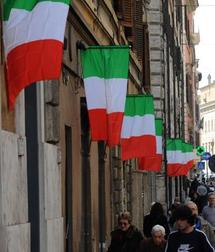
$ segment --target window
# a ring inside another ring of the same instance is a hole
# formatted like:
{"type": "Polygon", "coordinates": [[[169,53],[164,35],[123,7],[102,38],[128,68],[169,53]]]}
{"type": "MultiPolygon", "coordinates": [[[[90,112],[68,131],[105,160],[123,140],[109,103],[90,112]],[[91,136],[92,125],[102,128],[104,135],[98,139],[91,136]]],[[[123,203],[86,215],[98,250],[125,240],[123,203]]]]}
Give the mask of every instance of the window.
{"type": "Polygon", "coordinates": [[[92,0],[93,3],[97,6],[98,5],[97,0],[92,0]]]}

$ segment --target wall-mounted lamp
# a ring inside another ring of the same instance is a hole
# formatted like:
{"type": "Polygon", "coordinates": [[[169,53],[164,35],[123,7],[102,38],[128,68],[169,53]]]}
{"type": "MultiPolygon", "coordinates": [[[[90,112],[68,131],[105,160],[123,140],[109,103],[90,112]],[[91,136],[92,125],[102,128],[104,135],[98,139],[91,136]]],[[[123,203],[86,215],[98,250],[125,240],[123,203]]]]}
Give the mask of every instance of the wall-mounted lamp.
{"type": "Polygon", "coordinates": [[[80,40],[76,42],[76,48],[82,50],[86,50],[87,49],[85,44],[81,41],[80,40]]]}

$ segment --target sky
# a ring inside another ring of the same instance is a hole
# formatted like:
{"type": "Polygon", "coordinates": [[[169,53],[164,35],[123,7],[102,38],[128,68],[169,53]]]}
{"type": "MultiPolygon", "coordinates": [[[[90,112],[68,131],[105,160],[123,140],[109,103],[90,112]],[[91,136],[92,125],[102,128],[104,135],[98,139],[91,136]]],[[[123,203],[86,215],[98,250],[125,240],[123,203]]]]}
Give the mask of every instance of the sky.
{"type": "Polygon", "coordinates": [[[198,71],[202,73],[202,79],[200,83],[200,87],[208,84],[208,80],[207,78],[210,73],[211,77],[211,81],[215,80],[215,0],[198,0],[200,6],[196,9],[194,18],[195,26],[195,32],[199,31],[200,35],[200,41],[199,45],[195,47],[196,51],[196,58],[199,59],[199,64],[198,71]]]}

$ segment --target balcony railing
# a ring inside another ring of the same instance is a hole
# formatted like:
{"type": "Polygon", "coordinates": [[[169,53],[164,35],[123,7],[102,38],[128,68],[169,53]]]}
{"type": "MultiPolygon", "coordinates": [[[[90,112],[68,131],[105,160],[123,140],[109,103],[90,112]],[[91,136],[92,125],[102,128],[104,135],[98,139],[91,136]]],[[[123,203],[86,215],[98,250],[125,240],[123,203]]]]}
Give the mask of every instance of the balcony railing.
{"type": "Polygon", "coordinates": [[[200,34],[198,33],[192,33],[190,37],[191,41],[191,44],[194,45],[198,45],[200,41],[200,34]]]}

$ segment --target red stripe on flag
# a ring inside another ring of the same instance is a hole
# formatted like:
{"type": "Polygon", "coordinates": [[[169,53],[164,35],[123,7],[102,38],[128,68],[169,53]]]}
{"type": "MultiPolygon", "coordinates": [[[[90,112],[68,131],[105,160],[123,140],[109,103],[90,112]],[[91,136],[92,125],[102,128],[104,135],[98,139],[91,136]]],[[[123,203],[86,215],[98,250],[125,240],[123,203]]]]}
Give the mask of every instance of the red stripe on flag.
{"type": "Polygon", "coordinates": [[[193,166],[194,165],[194,161],[192,160],[187,163],[188,164],[182,165],[182,169],[181,167],[182,170],[180,174],[181,175],[187,175],[189,171],[193,166]]]}
{"type": "Polygon", "coordinates": [[[123,113],[121,112],[116,112],[108,115],[108,145],[110,148],[114,146],[119,144],[120,142],[120,137],[122,125],[123,117],[123,113]]]}
{"type": "Polygon", "coordinates": [[[167,167],[167,175],[170,176],[177,176],[184,175],[185,169],[184,170],[182,164],[168,164],[167,167]]]}
{"type": "Polygon", "coordinates": [[[60,76],[61,67],[62,59],[62,42],[55,40],[43,40],[31,42],[18,46],[11,51],[8,55],[7,60],[7,79],[8,101],[9,109],[12,110],[14,106],[15,100],[20,91],[24,88],[33,83],[37,81],[46,80],[58,79],[60,76]]]}
{"type": "Polygon", "coordinates": [[[168,164],[167,169],[167,175],[170,176],[176,176],[187,175],[189,171],[193,166],[194,165],[194,161],[192,160],[190,161],[186,164],[168,164]]]}
{"type": "Polygon", "coordinates": [[[189,162],[188,160],[187,166],[188,170],[192,168],[194,165],[194,160],[190,160],[189,162]]]}
{"type": "Polygon", "coordinates": [[[161,171],[162,161],[162,155],[160,154],[155,155],[157,156],[149,157],[144,157],[139,159],[139,168],[140,170],[157,171],[161,171]]]}
{"type": "Polygon", "coordinates": [[[106,109],[93,109],[88,111],[89,115],[90,126],[91,130],[91,137],[92,141],[98,141],[102,140],[107,141],[108,137],[107,132],[107,118],[106,109]]]}
{"type": "Polygon", "coordinates": [[[134,158],[142,157],[146,157],[155,156],[156,154],[156,137],[154,136],[141,136],[139,137],[132,137],[128,139],[122,139],[121,142],[121,156],[122,160],[126,160],[134,158]]]}

